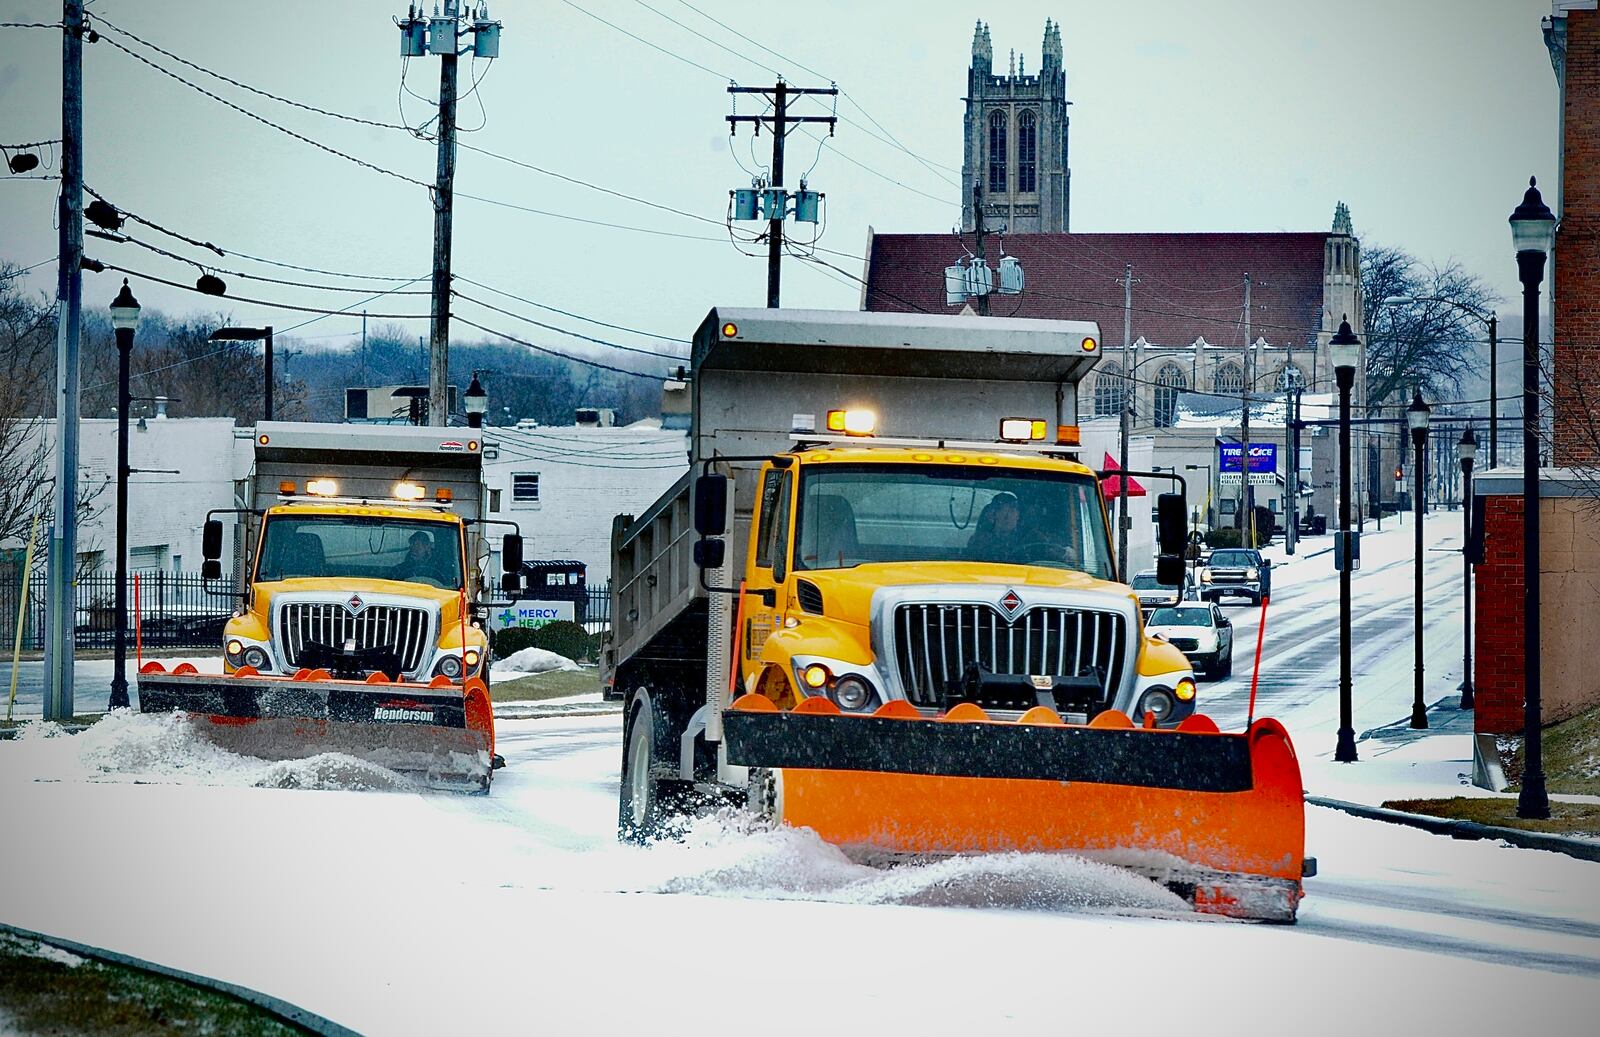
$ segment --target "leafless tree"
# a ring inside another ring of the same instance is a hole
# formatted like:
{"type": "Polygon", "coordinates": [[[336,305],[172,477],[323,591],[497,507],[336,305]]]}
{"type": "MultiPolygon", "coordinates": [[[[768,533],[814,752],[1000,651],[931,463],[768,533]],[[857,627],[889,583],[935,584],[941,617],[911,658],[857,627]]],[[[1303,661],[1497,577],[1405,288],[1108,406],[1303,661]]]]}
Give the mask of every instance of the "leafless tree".
{"type": "Polygon", "coordinates": [[[1429,397],[1438,398],[1458,393],[1464,376],[1476,365],[1476,350],[1469,345],[1484,338],[1484,324],[1459,308],[1463,306],[1487,315],[1497,300],[1480,279],[1453,262],[1440,266],[1425,264],[1401,249],[1378,245],[1363,245],[1361,271],[1365,328],[1367,404],[1370,409],[1401,403],[1418,387],[1429,397]],[[1412,300],[1404,303],[1389,303],[1396,298],[1412,300]]]}
{"type": "Polygon", "coordinates": [[[19,270],[13,263],[0,265],[0,544],[26,537],[36,514],[48,507],[53,483],[50,473],[47,427],[38,419],[53,399],[55,313],[45,299],[28,296],[22,291],[19,270]]]}

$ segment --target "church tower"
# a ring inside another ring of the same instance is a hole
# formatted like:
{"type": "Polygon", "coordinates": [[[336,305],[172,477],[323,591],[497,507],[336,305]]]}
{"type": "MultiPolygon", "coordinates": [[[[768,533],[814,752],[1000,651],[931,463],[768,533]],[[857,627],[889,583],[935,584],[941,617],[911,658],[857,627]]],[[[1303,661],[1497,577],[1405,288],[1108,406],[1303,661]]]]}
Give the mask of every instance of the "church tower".
{"type": "Polygon", "coordinates": [[[978,21],[973,39],[964,124],[963,177],[963,229],[975,230],[974,189],[980,190],[987,219],[986,229],[1015,233],[1068,232],[1070,192],[1066,82],[1059,25],[1046,21],[1039,74],[1025,74],[1024,59],[1012,50],[1004,75],[994,73],[992,43],[988,26],[978,21]]]}

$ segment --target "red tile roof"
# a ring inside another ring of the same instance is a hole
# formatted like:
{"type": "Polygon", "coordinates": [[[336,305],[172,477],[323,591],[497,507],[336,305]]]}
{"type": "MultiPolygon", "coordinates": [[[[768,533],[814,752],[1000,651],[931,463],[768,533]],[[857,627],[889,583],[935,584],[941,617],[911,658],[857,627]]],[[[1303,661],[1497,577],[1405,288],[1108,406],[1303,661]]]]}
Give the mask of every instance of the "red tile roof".
{"type": "MultiPolygon", "coordinates": [[[[1096,320],[1108,345],[1121,345],[1124,291],[1118,282],[1128,262],[1134,265],[1132,336],[1161,346],[1186,346],[1202,335],[1211,345],[1241,345],[1244,274],[1252,274],[1253,338],[1261,337],[1273,344],[1305,345],[1321,326],[1325,233],[1132,233],[1011,235],[1003,238],[1004,252],[1021,260],[1027,281],[1022,296],[992,296],[993,315],[1096,320]]],[[[945,305],[942,271],[965,253],[951,234],[877,234],[873,238],[865,309],[954,313],[960,308],[945,305]]],[[[997,265],[1001,239],[992,235],[985,240],[991,268],[997,265]]]]}

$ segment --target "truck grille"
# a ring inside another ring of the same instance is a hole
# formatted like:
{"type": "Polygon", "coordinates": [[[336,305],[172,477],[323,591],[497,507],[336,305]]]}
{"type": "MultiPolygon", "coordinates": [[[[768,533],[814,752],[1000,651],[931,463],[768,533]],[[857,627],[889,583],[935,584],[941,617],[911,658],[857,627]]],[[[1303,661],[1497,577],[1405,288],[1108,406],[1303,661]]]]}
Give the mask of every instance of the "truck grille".
{"type": "Polygon", "coordinates": [[[1180,650],[1186,652],[1197,651],[1199,647],[1198,639],[1194,638],[1177,637],[1169,638],[1169,643],[1180,650]]]}
{"type": "Polygon", "coordinates": [[[430,646],[430,611],[423,608],[370,604],[354,615],[341,603],[291,602],[284,605],[279,612],[279,638],[288,668],[298,668],[300,659],[307,647],[314,644],[339,650],[347,640],[354,640],[357,651],[380,648],[392,651],[399,660],[402,672],[412,673],[420,667],[430,646]]]}
{"type": "Polygon", "coordinates": [[[1126,652],[1125,620],[1121,614],[1056,606],[1034,607],[1012,622],[1005,619],[995,608],[982,604],[906,604],[898,607],[895,620],[895,661],[906,698],[918,705],[939,706],[952,683],[958,683],[974,661],[982,672],[1003,675],[1093,676],[1099,683],[1103,701],[1120,685],[1126,652]]]}

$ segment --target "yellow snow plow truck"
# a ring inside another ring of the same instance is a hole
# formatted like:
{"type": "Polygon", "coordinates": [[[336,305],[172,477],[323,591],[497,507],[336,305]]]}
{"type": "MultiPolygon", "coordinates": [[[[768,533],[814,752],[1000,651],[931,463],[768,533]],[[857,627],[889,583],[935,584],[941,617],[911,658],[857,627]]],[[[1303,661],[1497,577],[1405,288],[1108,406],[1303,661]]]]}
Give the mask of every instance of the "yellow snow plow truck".
{"type": "MultiPolygon", "coordinates": [[[[1093,322],[829,311],[713,309],[692,341],[691,472],[641,516],[619,516],[613,526],[613,636],[603,652],[609,693],[626,701],[618,835],[641,842],[680,831],[685,815],[731,800],[768,822],[802,826],[867,859],[1012,851],[1070,852],[1134,869],[1181,893],[1200,911],[1292,922],[1303,890],[1304,814],[1298,764],[1284,728],[1269,719],[1227,734],[1197,710],[1195,678],[1181,651],[1144,633],[1138,601],[1115,566],[1100,476],[1078,460],[1077,385],[1100,356],[1093,322]]],[[[1158,500],[1162,571],[1179,570],[1187,533],[1181,494],[1158,500]]]]}
{"type": "MultiPolygon", "coordinates": [[[[224,631],[221,674],[204,674],[185,664],[168,673],[158,662],[140,668],[139,697],[142,712],[184,711],[208,740],[246,755],[281,761],[334,752],[354,755],[438,788],[487,791],[495,763],[493,715],[488,690],[488,637],[471,610],[487,594],[478,570],[483,544],[482,430],[264,422],[252,429],[253,462],[235,534],[239,605],[224,631]]],[[[204,528],[204,574],[211,579],[222,577],[223,513],[212,512],[204,528]]],[[[503,589],[515,592],[521,559],[521,536],[507,532],[502,541],[503,589]]]]}

